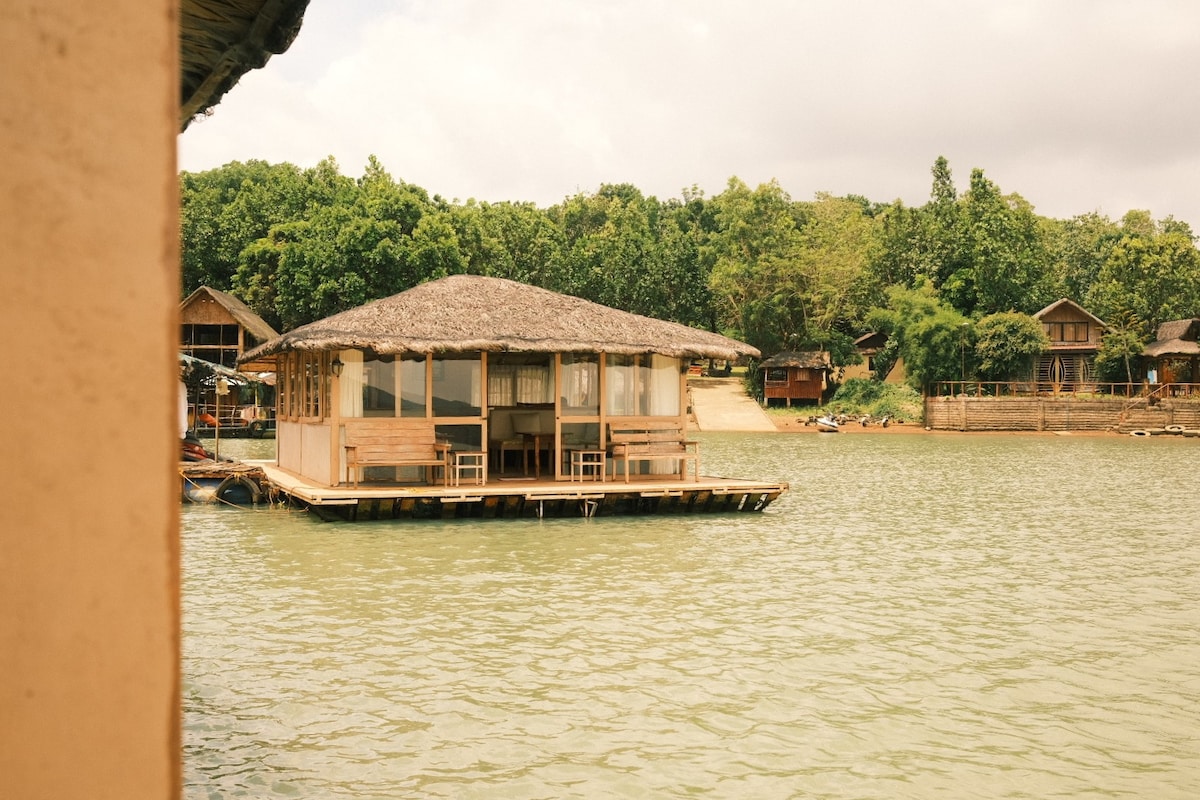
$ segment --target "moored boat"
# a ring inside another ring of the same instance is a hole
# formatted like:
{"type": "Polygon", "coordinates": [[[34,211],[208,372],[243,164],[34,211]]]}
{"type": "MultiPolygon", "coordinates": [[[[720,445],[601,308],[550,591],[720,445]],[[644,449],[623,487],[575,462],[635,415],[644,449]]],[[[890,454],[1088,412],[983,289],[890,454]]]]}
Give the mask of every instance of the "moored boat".
{"type": "Polygon", "coordinates": [[[817,418],[815,423],[819,432],[838,432],[840,426],[836,420],[828,416],[823,416],[817,418]]]}

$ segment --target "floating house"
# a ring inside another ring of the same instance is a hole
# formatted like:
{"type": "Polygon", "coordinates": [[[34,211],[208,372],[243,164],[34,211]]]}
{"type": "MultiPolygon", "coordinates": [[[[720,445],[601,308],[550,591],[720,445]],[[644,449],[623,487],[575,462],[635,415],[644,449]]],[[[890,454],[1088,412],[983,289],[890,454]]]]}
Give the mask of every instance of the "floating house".
{"type": "Polygon", "coordinates": [[[1094,361],[1101,344],[1106,324],[1072,300],[1062,298],[1033,315],[1039,321],[1050,340],[1050,349],[1036,360],[1034,376],[1040,391],[1085,391],[1094,381],[1094,361]]]}
{"type": "Polygon", "coordinates": [[[786,485],[701,477],[699,446],[687,438],[686,377],[691,358],[735,359],[759,355],[751,346],[716,334],[629,313],[509,280],[456,274],[301,327],[266,342],[241,356],[244,365],[272,361],[277,377],[276,463],[267,469],[268,480],[291,499],[344,518],[408,516],[499,516],[530,513],[611,513],[658,510],[663,504],[679,510],[760,510],[786,489],[786,485]]]}
{"type": "Polygon", "coordinates": [[[793,400],[809,403],[819,404],[826,388],[830,362],[828,353],[823,351],[781,352],[763,361],[760,366],[764,377],[763,402],[768,406],[773,399],[783,399],[790,408],[793,400]]]}

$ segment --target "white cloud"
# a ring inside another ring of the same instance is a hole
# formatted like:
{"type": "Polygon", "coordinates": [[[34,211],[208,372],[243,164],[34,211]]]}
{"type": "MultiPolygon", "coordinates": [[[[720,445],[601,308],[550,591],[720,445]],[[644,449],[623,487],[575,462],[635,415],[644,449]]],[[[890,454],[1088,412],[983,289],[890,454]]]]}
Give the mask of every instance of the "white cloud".
{"type": "Polygon", "coordinates": [[[372,153],[395,175],[451,199],[532,200],[544,206],[607,182],[626,182],[664,198],[694,184],[715,195],[734,174],[752,185],[776,178],[797,199],[823,191],[919,204],[928,198],[931,164],[939,154],[948,158],[960,188],[977,166],[1005,191],[1023,194],[1044,214],[1067,217],[1097,209],[1117,218],[1132,207],[1187,220],[1200,229],[1200,196],[1192,189],[1200,154],[1194,131],[1200,109],[1194,75],[1200,74],[1200,6],[1186,0],[1088,0],[983,2],[978,0],[816,2],[763,0],[738,5],[721,0],[615,0],[569,3],[546,0],[419,0],[402,4],[314,0],[294,48],[244,78],[212,115],[180,136],[181,169],[200,170],[251,157],[309,166],[332,154],[347,174],[358,175],[372,153]]]}

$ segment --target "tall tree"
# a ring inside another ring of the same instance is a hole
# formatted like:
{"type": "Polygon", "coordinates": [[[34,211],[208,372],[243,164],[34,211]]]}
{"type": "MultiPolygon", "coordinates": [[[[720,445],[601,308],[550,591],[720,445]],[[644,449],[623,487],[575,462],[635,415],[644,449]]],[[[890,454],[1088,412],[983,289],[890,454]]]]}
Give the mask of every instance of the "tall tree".
{"type": "Polygon", "coordinates": [[[893,287],[888,293],[889,307],[876,309],[869,315],[868,322],[873,328],[889,335],[889,341],[895,340],[895,350],[904,361],[908,383],[921,392],[936,382],[960,380],[974,374],[974,328],[967,317],[939,300],[937,293],[927,281],[912,289],[893,287]]]}
{"type": "Polygon", "coordinates": [[[986,178],[981,170],[975,168],[972,172],[970,190],[962,203],[962,223],[963,261],[957,270],[949,276],[939,289],[942,296],[962,312],[986,314],[1004,311],[1035,311],[1050,300],[1046,279],[1049,260],[1037,219],[1028,203],[1018,196],[1003,196],[996,185],[986,178]]]}
{"type": "Polygon", "coordinates": [[[713,199],[716,228],[709,241],[711,263],[710,286],[717,304],[723,327],[738,334],[766,353],[795,348],[806,338],[804,309],[793,288],[800,238],[795,209],[790,198],[774,180],[753,190],[737,178],[731,178],[725,191],[713,199]]]}
{"type": "Polygon", "coordinates": [[[1189,228],[1173,221],[1167,226],[1156,225],[1146,211],[1131,211],[1122,219],[1120,236],[1112,245],[1087,298],[1088,306],[1103,319],[1137,319],[1144,325],[1143,335],[1150,337],[1161,322],[1194,316],[1200,308],[1200,255],[1197,251],[1189,228]]]}
{"type": "Polygon", "coordinates": [[[977,358],[979,373],[983,379],[995,381],[1022,380],[1031,376],[1035,358],[1049,349],[1050,341],[1040,322],[1030,315],[1014,312],[1002,312],[983,317],[975,326],[974,335],[975,342],[974,351],[977,358]]]}

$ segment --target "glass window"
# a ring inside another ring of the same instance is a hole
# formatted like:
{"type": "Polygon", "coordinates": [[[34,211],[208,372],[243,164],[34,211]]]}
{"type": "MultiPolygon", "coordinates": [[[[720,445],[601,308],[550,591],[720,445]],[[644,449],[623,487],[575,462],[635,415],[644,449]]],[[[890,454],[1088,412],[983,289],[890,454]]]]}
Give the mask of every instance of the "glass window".
{"type": "Polygon", "coordinates": [[[362,399],[362,416],[371,417],[394,417],[396,405],[396,372],[394,356],[382,356],[368,355],[363,364],[362,399]]]}
{"type": "Polygon", "coordinates": [[[405,356],[400,363],[400,381],[401,417],[426,417],[426,359],[424,355],[419,356],[405,356]]]}
{"type": "Polygon", "coordinates": [[[503,353],[490,357],[488,364],[488,403],[490,407],[510,407],[518,405],[551,405],[554,401],[553,357],[548,354],[523,354],[503,353]]]}
{"type": "Polygon", "coordinates": [[[610,354],[606,358],[606,379],[607,383],[606,412],[614,416],[677,416],[680,409],[680,359],[654,354],[623,355],[610,354]]]}
{"type": "Polygon", "coordinates": [[[561,403],[564,414],[570,416],[590,416],[599,414],[599,357],[595,353],[573,354],[562,355],[562,380],[561,403]]]}
{"type": "Polygon", "coordinates": [[[433,416],[481,416],[481,362],[478,355],[459,357],[449,355],[434,357],[432,364],[433,416]]]}

